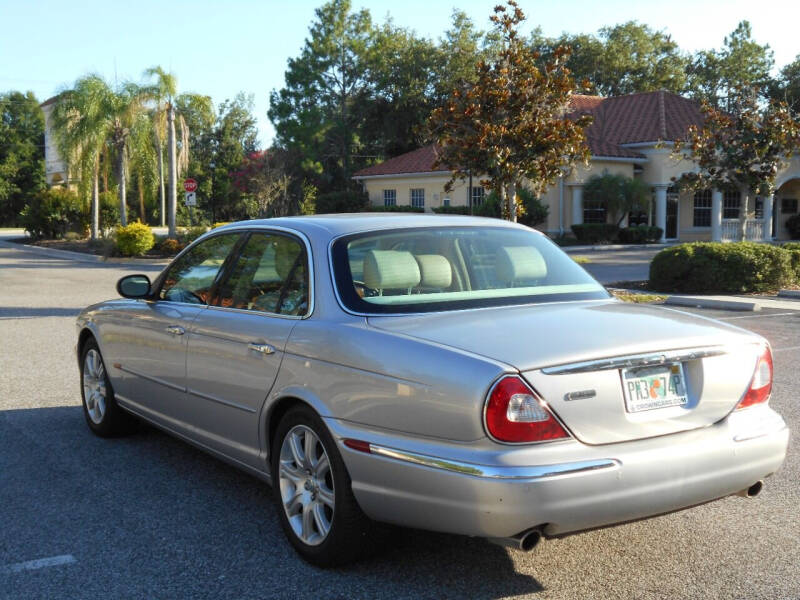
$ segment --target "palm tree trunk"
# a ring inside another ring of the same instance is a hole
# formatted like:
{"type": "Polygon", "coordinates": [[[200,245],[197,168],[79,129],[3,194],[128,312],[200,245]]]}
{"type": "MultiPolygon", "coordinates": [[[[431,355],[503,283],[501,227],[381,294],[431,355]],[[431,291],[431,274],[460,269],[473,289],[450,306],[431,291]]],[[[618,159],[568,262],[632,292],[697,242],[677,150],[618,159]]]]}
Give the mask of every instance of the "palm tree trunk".
{"type": "Polygon", "coordinates": [[[160,138],[157,139],[158,149],[159,184],[160,186],[160,223],[161,227],[164,227],[166,223],[166,212],[164,171],[163,150],[163,145],[160,138]]]}
{"type": "Polygon", "coordinates": [[[99,229],[99,165],[96,161],[94,170],[91,203],[91,221],[90,236],[93,241],[97,240],[99,229]]]}
{"type": "Polygon", "coordinates": [[[118,154],[117,163],[119,199],[120,205],[120,223],[123,227],[127,225],[126,194],[125,160],[124,148],[118,148],[118,154]]]}
{"type": "Polygon", "coordinates": [[[169,230],[168,237],[172,239],[176,239],[176,214],[177,196],[176,147],[175,126],[174,122],[175,118],[174,108],[171,101],[168,107],[168,159],[169,181],[169,208],[168,212],[169,216],[168,222],[169,230]]]}
{"type": "Polygon", "coordinates": [[[141,223],[146,223],[146,219],[144,197],[144,187],[142,178],[141,173],[138,178],[137,182],[139,201],[139,219],[141,223]]]}

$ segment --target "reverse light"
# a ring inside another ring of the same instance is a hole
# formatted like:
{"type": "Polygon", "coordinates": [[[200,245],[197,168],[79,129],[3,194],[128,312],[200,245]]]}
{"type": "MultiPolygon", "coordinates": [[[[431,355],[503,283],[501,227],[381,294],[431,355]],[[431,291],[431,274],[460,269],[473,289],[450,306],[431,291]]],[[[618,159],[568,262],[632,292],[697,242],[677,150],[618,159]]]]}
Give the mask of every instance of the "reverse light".
{"type": "Polygon", "coordinates": [[[491,437],[501,442],[521,443],[551,441],[568,438],[569,435],[552,414],[545,403],[517,376],[506,376],[497,382],[490,392],[485,408],[485,422],[487,430],[491,437]]]}
{"type": "Polygon", "coordinates": [[[769,346],[765,346],[764,349],[757,362],[754,374],[747,392],[737,406],[737,410],[745,408],[753,405],[767,402],[771,394],[773,375],[773,360],[771,350],[769,346]]]}

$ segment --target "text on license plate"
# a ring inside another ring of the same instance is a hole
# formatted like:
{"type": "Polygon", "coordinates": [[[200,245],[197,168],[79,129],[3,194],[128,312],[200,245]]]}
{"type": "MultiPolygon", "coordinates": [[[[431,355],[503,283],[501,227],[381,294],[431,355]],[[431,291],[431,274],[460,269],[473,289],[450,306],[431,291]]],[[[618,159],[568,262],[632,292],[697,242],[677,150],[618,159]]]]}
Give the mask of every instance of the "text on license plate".
{"type": "Polygon", "coordinates": [[[628,369],[622,369],[622,380],[627,412],[636,412],[683,405],[687,403],[687,397],[683,367],[679,362],[651,367],[628,369]]]}

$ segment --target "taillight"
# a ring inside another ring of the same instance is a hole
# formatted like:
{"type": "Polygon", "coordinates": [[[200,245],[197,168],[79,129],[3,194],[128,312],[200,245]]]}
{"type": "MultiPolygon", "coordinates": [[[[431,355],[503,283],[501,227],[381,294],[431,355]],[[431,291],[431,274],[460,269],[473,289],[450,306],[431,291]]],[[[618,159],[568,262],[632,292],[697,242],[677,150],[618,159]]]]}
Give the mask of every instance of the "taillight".
{"type": "Polygon", "coordinates": [[[755,371],[751,381],[747,392],[737,406],[737,410],[761,403],[767,402],[771,394],[773,374],[773,362],[771,350],[769,346],[765,346],[764,350],[757,361],[755,371]]]}
{"type": "Polygon", "coordinates": [[[485,411],[485,419],[488,432],[494,439],[504,442],[520,443],[548,441],[567,438],[570,436],[554,417],[544,402],[517,376],[506,376],[497,382],[490,392],[485,411]]]}

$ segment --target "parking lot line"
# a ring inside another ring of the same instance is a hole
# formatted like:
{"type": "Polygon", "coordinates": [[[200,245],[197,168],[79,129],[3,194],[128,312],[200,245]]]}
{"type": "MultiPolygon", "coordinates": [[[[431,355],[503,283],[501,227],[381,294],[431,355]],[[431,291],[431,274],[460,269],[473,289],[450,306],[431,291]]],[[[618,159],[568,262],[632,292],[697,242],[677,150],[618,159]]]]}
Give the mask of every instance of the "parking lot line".
{"type": "Polygon", "coordinates": [[[775,317],[797,315],[798,313],[796,310],[791,312],[777,313],[770,314],[748,315],[744,316],[724,317],[717,317],[718,320],[724,320],[747,319],[775,317]]]}
{"type": "Polygon", "coordinates": [[[60,555],[51,557],[44,558],[7,565],[0,566],[0,573],[15,573],[28,570],[34,570],[43,568],[75,563],[77,562],[73,555],[60,555]]]}
{"type": "Polygon", "coordinates": [[[773,348],[773,352],[782,351],[796,350],[800,350],[800,346],[792,346],[794,347],[778,348],[773,348]]]}

